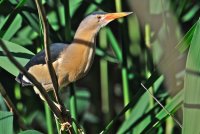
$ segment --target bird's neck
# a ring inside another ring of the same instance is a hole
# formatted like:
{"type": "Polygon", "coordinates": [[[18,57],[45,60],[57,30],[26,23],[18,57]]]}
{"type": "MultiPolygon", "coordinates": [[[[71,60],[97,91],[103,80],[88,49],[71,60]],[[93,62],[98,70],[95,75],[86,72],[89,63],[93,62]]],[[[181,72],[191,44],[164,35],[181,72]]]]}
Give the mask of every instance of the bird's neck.
{"type": "Polygon", "coordinates": [[[71,45],[68,46],[67,49],[65,49],[61,58],[62,58],[63,62],[66,62],[67,66],[66,68],[72,66],[73,73],[75,77],[72,79],[74,80],[79,78],[85,75],[88,71],[92,63],[94,57],[95,51],[95,39],[97,32],[92,30],[91,31],[87,31],[80,29],[78,29],[75,35],[74,40],[71,45]],[[71,64],[71,61],[73,61],[73,64],[71,64]]]}
{"type": "Polygon", "coordinates": [[[99,30],[100,29],[94,29],[96,28],[92,29],[81,28],[79,27],[76,32],[74,38],[73,43],[76,44],[85,45],[91,47],[95,44],[95,39],[97,34],[99,30]]]}

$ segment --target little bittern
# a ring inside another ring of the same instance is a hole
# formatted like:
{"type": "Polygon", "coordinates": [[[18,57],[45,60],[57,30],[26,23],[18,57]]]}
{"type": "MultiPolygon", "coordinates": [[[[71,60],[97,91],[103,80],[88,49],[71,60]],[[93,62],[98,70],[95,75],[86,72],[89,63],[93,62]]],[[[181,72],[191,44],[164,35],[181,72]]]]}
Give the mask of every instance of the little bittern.
{"type": "MultiPolygon", "coordinates": [[[[132,12],[109,13],[101,12],[94,12],[86,17],[80,24],[75,34],[74,39],[71,44],[55,43],[50,45],[50,51],[52,59],[52,64],[55,70],[58,80],[59,89],[81,78],[86,75],[90,68],[93,61],[94,56],[95,52],[95,40],[96,36],[100,29],[106,25],[113,20],[122,17],[129,15],[132,12]]],[[[53,86],[45,60],[45,54],[44,50],[34,56],[25,66],[28,72],[32,74],[43,86],[47,91],[53,90],[53,86]]],[[[20,73],[16,79],[22,86],[26,86],[30,85],[34,86],[24,75],[20,73]]]]}

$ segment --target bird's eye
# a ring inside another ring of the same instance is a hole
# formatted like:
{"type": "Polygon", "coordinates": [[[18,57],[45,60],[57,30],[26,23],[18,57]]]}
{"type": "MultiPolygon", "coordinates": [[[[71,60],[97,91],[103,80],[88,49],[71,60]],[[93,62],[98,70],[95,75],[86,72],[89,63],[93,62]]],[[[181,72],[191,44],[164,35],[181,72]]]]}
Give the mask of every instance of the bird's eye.
{"type": "Polygon", "coordinates": [[[98,22],[100,21],[101,17],[102,16],[97,16],[98,22]]]}

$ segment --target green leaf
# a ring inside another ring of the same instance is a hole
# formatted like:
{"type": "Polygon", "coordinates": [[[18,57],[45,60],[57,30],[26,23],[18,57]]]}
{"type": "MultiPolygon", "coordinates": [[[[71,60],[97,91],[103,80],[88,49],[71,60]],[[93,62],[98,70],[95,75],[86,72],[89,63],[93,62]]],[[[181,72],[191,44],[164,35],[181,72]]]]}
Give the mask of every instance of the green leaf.
{"type": "Polygon", "coordinates": [[[77,109],[78,113],[82,113],[88,109],[90,102],[89,101],[90,97],[90,93],[86,90],[81,90],[83,89],[76,91],[77,106],[77,109]]]}
{"type": "Polygon", "coordinates": [[[149,3],[150,8],[149,11],[150,9],[150,14],[161,14],[165,11],[169,9],[170,5],[170,2],[164,1],[150,0],[149,3]],[[163,6],[164,4],[164,8],[163,6]]]}
{"type": "MultiPolygon", "coordinates": [[[[178,92],[180,93],[175,94],[177,95],[172,98],[172,100],[164,107],[172,114],[178,110],[176,109],[179,109],[183,102],[184,91],[182,90],[180,91],[178,92]]],[[[170,115],[163,109],[157,114],[156,114],[155,118],[148,123],[152,125],[148,125],[152,127],[152,128],[156,128],[156,126],[157,126],[161,123],[166,120],[167,117],[172,118],[168,116],[170,115]]]]}
{"type": "Polygon", "coordinates": [[[143,116],[148,106],[149,102],[148,93],[146,92],[140,99],[139,101],[138,99],[138,102],[131,112],[131,113],[128,119],[124,121],[121,127],[120,128],[117,133],[120,134],[124,133],[127,129],[129,129],[132,125],[133,124],[142,116],[143,116]]]}
{"type": "Polygon", "coordinates": [[[108,39],[110,42],[111,46],[113,50],[116,55],[117,58],[121,63],[122,59],[122,54],[121,49],[118,42],[117,41],[111,30],[112,29],[107,28],[107,33],[108,39]]]}
{"type": "MultiPolygon", "coordinates": [[[[86,14],[89,14],[95,11],[95,9],[96,11],[98,7],[96,5],[92,4],[87,8],[86,14]]],[[[96,3],[101,3],[103,1],[101,0],[96,0],[96,3]]]]}
{"type": "Polygon", "coordinates": [[[187,50],[189,47],[190,46],[194,31],[195,31],[196,25],[198,23],[195,23],[185,35],[182,39],[177,45],[176,47],[179,51],[180,52],[182,53],[186,51],[184,50],[187,50]]]}
{"type": "Polygon", "coordinates": [[[97,47],[96,46],[95,54],[99,56],[103,59],[108,61],[112,63],[119,63],[118,59],[117,59],[113,56],[109,54],[105,51],[104,50],[97,47]]]}
{"type": "Polygon", "coordinates": [[[184,86],[185,91],[184,100],[184,104],[183,123],[183,129],[182,133],[185,134],[195,134],[200,132],[199,124],[200,120],[200,109],[199,111],[200,103],[200,79],[200,61],[199,63],[200,55],[200,46],[199,44],[200,40],[199,35],[200,37],[200,20],[198,20],[197,25],[195,31],[193,35],[192,41],[190,47],[187,58],[186,68],[186,72],[184,86]]]}
{"type": "Polygon", "coordinates": [[[38,34],[29,26],[25,26],[27,27],[24,27],[17,32],[17,36],[13,38],[12,39],[11,41],[24,46],[27,45],[32,45],[32,40],[36,38],[37,36],[38,38],[38,34]]]}
{"type": "MultiPolygon", "coordinates": [[[[163,109],[155,115],[150,112],[149,112],[149,116],[148,114],[143,120],[140,120],[142,121],[137,123],[139,124],[143,123],[142,127],[140,124],[140,128],[137,131],[137,133],[150,133],[150,131],[154,130],[159,124],[166,120],[167,117],[169,117],[168,113],[163,109]]],[[[180,91],[180,92],[176,94],[176,96],[172,98],[172,99],[165,107],[171,114],[175,112],[181,105],[183,101],[183,90],[180,91]]],[[[153,106],[153,108],[149,110],[150,111],[155,108],[153,106]]]]}
{"type": "MultiPolygon", "coordinates": [[[[149,102],[149,93],[147,92],[146,91],[138,101],[137,103],[131,112],[130,117],[126,120],[125,120],[118,131],[119,134],[123,133],[128,129],[140,118],[144,115],[147,110],[147,109],[149,102]]],[[[163,77],[161,77],[153,84],[157,85],[155,87],[155,93],[158,89],[158,88],[163,81],[163,77]]],[[[134,128],[135,134],[137,130],[136,130],[138,126],[135,126],[134,128]]],[[[145,117],[144,121],[146,119],[145,117]]]]}
{"type": "Polygon", "coordinates": [[[13,113],[4,111],[0,111],[0,134],[13,134],[13,113]]]}
{"type": "Polygon", "coordinates": [[[64,21],[64,15],[63,10],[64,12],[64,8],[61,4],[61,7],[60,5],[58,10],[61,17],[60,18],[61,20],[58,20],[54,18],[58,18],[56,13],[57,12],[53,11],[48,14],[48,20],[51,25],[53,29],[57,31],[60,27],[61,28],[60,26],[59,28],[59,25],[58,21],[61,21],[59,22],[63,25],[61,26],[64,26],[65,21],[64,23],[65,19],[64,21]]]}
{"type": "Polygon", "coordinates": [[[2,95],[0,95],[0,109],[6,111],[7,109],[4,99],[2,95]]]}
{"type": "Polygon", "coordinates": [[[80,0],[74,0],[69,2],[70,10],[70,16],[72,16],[77,9],[78,9],[81,4],[82,1],[80,0]]]}
{"type": "Polygon", "coordinates": [[[17,8],[21,7],[25,4],[27,0],[20,0],[20,3],[19,1],[16,7],[17,8]]]}
{"type": "Polygon", "coordinates": [[[194,17],[197,12],[198,14],[199,9],[200,9],[199,5],[195,5],[189,10],[191,11],[189,11],[182,17],[182,21],[185,22],[189,21],[190,20],[194,17]]]}
{"type": "Polygon", "coordinates": [[[10,40],[19,29],[21,27],[22,21],[22,17],[19,15],[18,15],[16,16],[15,17],[12,22],[9,22],[10,24],[9,23],[9,28],[5,30],[7,31],[1,31],[3,30],[2,27],[3,26],[7,23],[8,23],[8,19],[7,17],[1,24],[0,22],[0,28],[1,30],[0,31],[3,36],[1,37],[6,40],[10,40]]]}
{"type": "MultiPolygon", "coordinates": [[[[144,92],[145,92],[143,88],[139,88],[137,93],[127,105],[122,109],[118,115],[114,117],[104,129],[101,133],[102,134],[106,134],[111,130],[113,126],[121,116],[125,114],[125,112],[131,108],[136,104],[138,99],[141,97],[144,92]]],[[[160,75],[156,73],[158,72],[153,72],[152,74],[146,82],[145,85],[146,88],[149,88],[160,76],[160,75]]]]}
{"type": "MultiPolygon", "coordinates": [[[[11,52],[18,62],[24,66],[34,54],[30,51],[23,47],[17,44],[4,40],[2,40],[5,44],[9,50],[11,52]]],[[[1,67],[10,73],[15,76],[17,76],[19,72],[17,68],[11,63],[7,57],[7,56],[4,55],[2,50],[0,47],[0,67],[1,67]]]]}
{"type": "Polygon", "coordinates": [[[17,134],[44,134],[40,132],[35,130],[25,130],[27,131],[23,131],[17,134]]]}

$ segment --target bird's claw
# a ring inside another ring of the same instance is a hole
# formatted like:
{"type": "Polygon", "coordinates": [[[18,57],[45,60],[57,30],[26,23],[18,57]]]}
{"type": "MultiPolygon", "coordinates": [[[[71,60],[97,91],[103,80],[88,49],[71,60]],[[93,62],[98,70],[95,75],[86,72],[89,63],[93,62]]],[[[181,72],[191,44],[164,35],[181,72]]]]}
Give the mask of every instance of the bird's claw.
{"type": "Polygon", "coordinates": [[[61,125],[60,132],[66,130],[66,131],[70,131],[70,128],[73,126],[68,122],[63,122],[65,123],[61,123],[61,125]]]}

